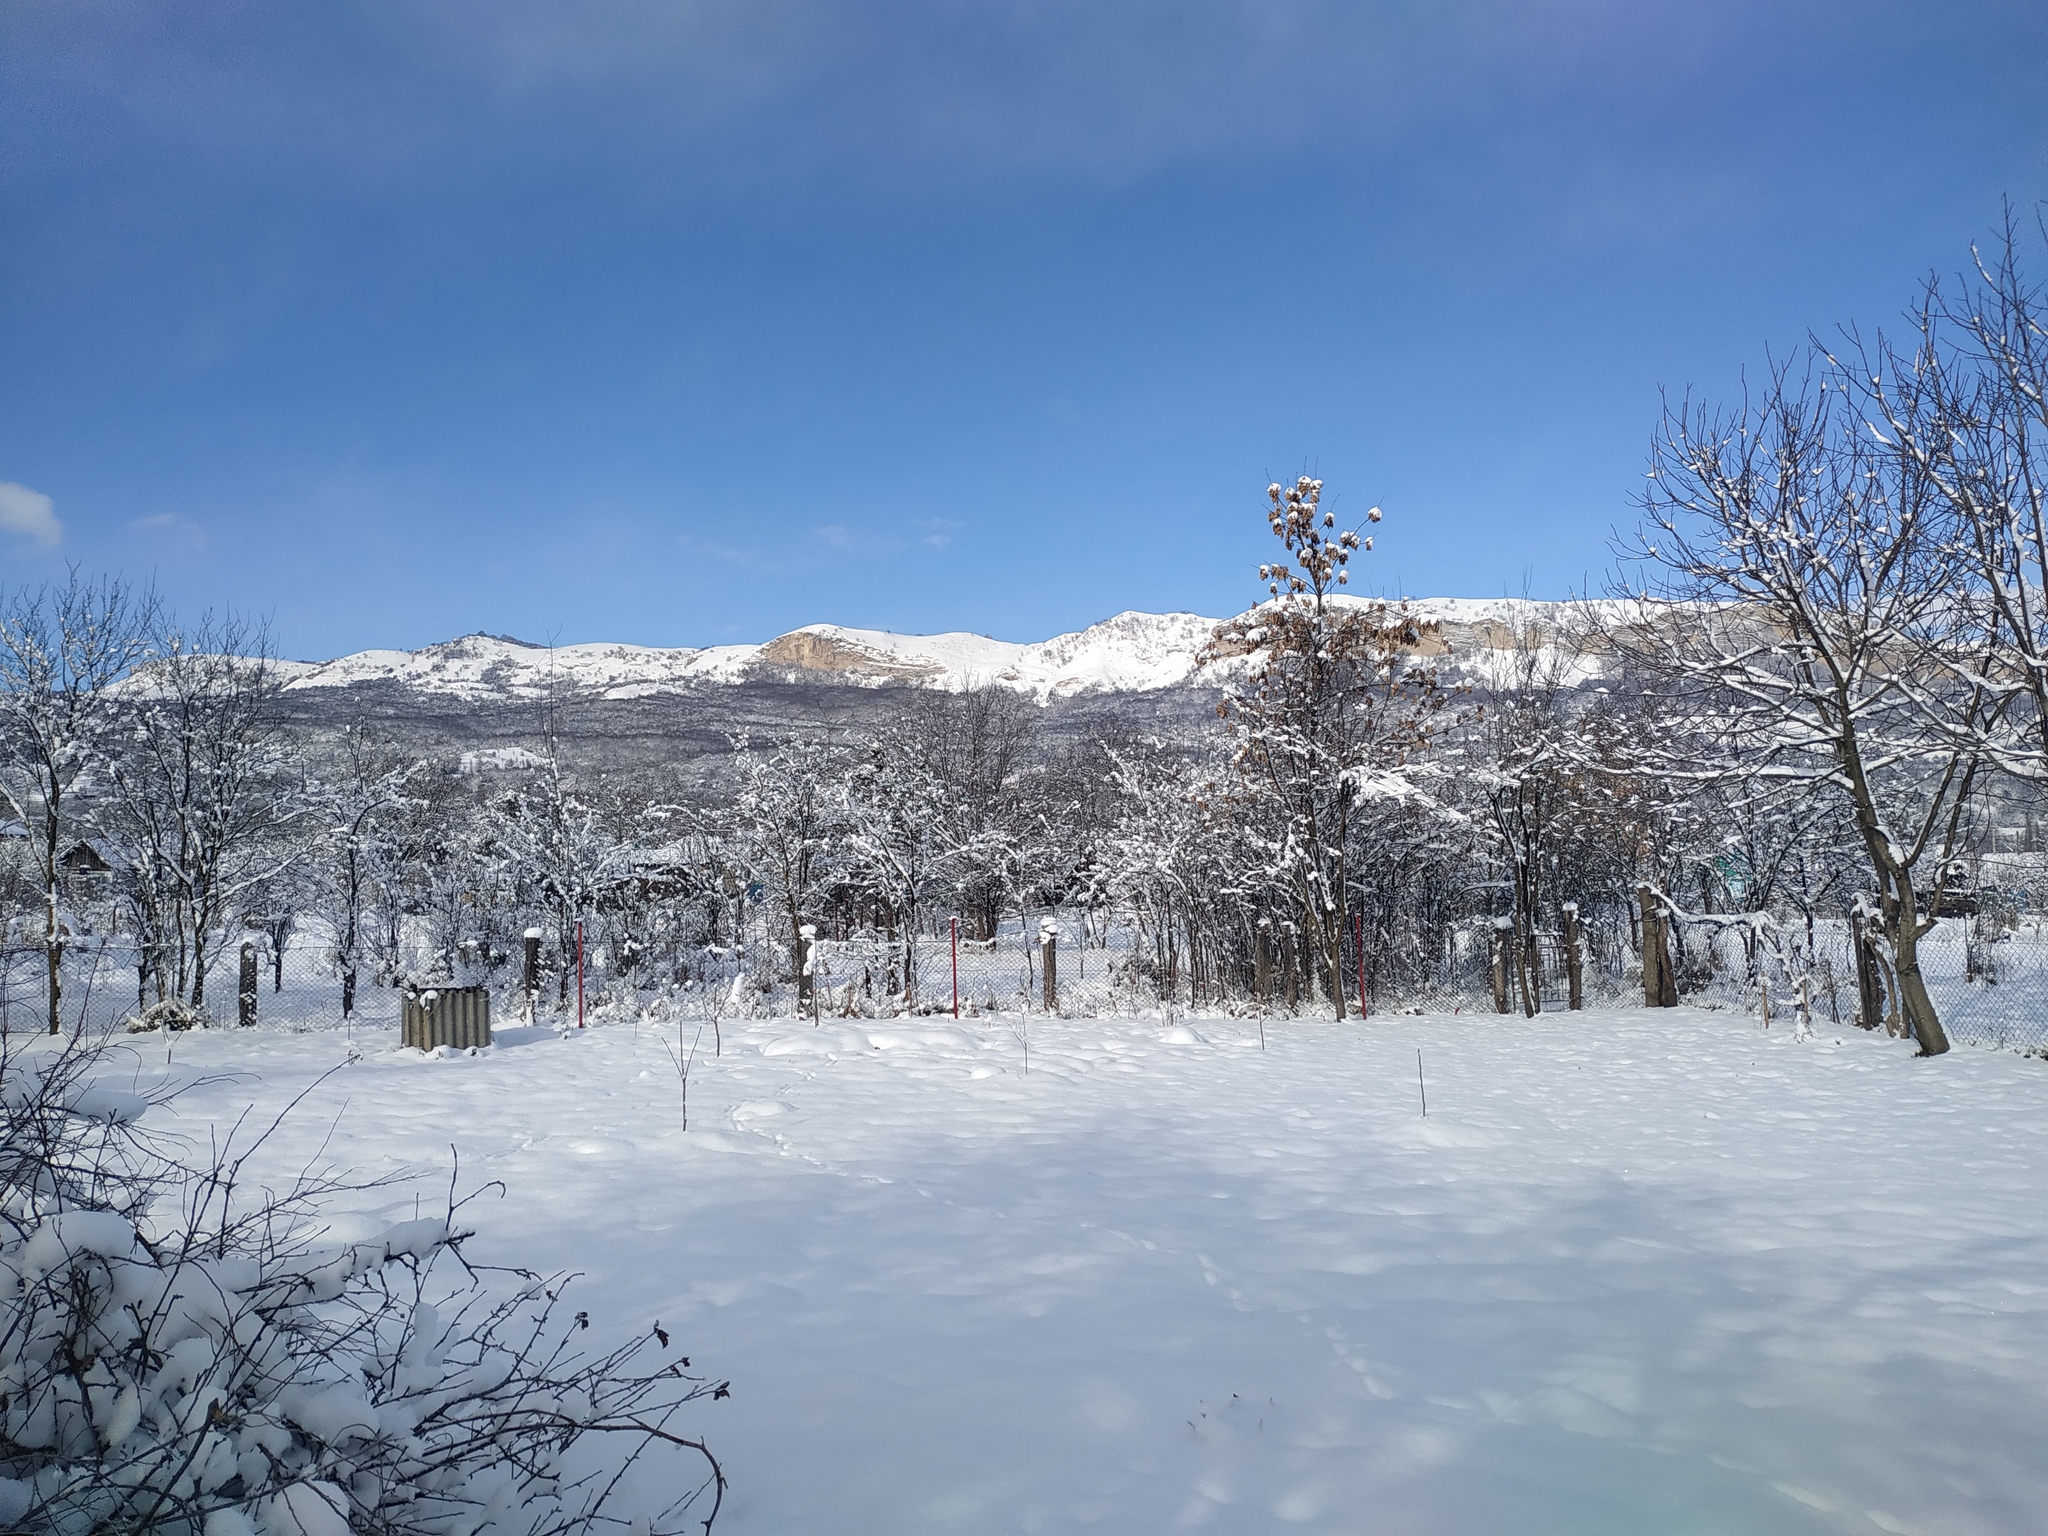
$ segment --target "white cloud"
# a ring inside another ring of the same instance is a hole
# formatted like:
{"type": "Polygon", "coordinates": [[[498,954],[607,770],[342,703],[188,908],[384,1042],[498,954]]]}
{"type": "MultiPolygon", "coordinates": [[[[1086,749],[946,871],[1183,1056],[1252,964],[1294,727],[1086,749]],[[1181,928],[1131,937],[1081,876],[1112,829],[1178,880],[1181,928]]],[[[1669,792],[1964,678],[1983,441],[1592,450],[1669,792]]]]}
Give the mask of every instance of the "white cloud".
{"type": "Polygon", "coordinates": [[[158,513],[131,520],[126,525],[130,531],[162,540],[168,540],[178,547],[189,550],[203,548],[208,541],[204,528],[185,516],[175,513],[158,513]]]}
{"type": "Polygon", "coordinates": [[[813,525],[807,535],[817,545],[855,557],[874,558],[894,556],[916,548],[945,549],[954,542],[956,532],[965,526],[961,521],[942,517],[931,517],[910,521],[891,530],[839,523],[813,525]]]}
{"type": "Polygon", "coordinates": [[[676,543],[691,555],[751,569],[764,570],[768,568],[757,549],[703,539],[694,533],[683,532],[676,535],[676,543]]]}
{"type": "Polygon", "coordinates": [[[967,7],[945,0],[862,7],[817,0],[626,0],[594,10],[531,0],[460,0],[390,13],[388,44],[408,59],[437,61],[434,79],[471,79],[490,86],[492,104],[572,101],[601,92],[609,112],[629,111],[644,143],[774,125],[795,135],[797,153],[837,161],[850,155],[890,169],[914,162],[961,165],[975,172],[1042,169],[1129,178],[1188,154],[1324,142],[1333,133],[1383,131],[1391,119],[1431,109],[1475,62],[1502,61],[1520,74],[1533,48],[1560,29],[1546,7],[1538,25],[1503,7],[1360,5],[1354,0],[1128,0],[1123,6],[992,4],[967,7]]]}
{"type": "Polygon", "coordinates": [[[815,526],[811,531],[812,537],[820,543],[833,549],[844,551],[854,550],[857,545],[864,547],[872,542],[863,534],[858,534],[840,523],[815,526]]]}
{"type": "Polygon", "coordinates": [[[17,483],[0,481],[0,531],[22,536],[44,548],[52,548],[62,541],[63,523],[54,515],[52,498],[17,483]]]}
{"type": "MultiPolygon", "coordinates": [[[[374,181],[426,173],[444,157],[508,155],[513,175],[531,175],[533,153],[556,154],[563,169],[630,147],[692,167],[730,166],[752,186],[767,162],[839,173],[852,164],[891,179],[936,170],[967,177],[1046,172],[1123,181],[1192,155],[1283,149],[1386,134],[1391,125],[1486,103],[1542,60],[1576,78],[1590,33],[1621,0],[1516,7],[1489,0],[1127,0],[1123,5],[915,0],[861,7],[836,0],[612,0],[603,6],[564,6],[552,0],[448,0],[432,7],[343,0],[326,7],[280,8],[230,24],[198,12],[167,23],[147,8],[44,7],[19,47],[57,75],[69,98],[120,105],[108,120],[179,138],[210,158],[314,153],[374,181]],[[337,57],[335,37],[349,37],[348,62],[337,57]],[[1571,26],[1557,12],[1594,12],[1571,26]],[[544,131],[514,138],[522,122],[544,131]]],[[[54,157],[59,138],[27,151],[54,157]]]]}

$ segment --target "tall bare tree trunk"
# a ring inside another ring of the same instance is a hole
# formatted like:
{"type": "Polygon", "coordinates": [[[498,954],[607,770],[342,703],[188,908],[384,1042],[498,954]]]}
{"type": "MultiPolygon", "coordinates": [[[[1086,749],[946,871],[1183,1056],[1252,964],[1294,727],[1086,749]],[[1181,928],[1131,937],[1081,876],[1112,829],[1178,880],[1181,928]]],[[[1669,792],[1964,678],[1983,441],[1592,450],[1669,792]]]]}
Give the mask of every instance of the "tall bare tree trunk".
{"type": "Polygon", "coordinates": [[[1568,1010],[1581,1011],[1583,1007],[1583,959],[1581,951],[1581,933],[1577,905],[1568,902],[1563,909],[1564,926],[1563,933],[1568,981],[1568,1010]]]}
{"type": "Polygon", "coordinates": [[[1928,992],[1919,966],[1917,947],[1920,932],[1914,891],[1909,876],[1901,876],[1898,886],[1894,944],[1896,978],[1905,1020],[1923,1055],[1934,1056],[1948,1052],[1950,1044],[1928,992]]]}
{"type": "Polygon", "coordinates": [[[56,807],[53,799],[49,807],[44,875],[45,879],[46,913],[45,938],[47,977],[48,1031],[53,1036],[61,1033],[60,1009],[62,992],[61,962],[64,948],[60,919],[60,895],[55,851],[59,833],[56,807]]]}
{"type": "Polygon", "coordinates": [[[1331,999],[1337,1022],[1343,1022],[1348,1012],[1342,951],[1341,927],[1337,932],[1330,934],[1326,939],[1327,977],[1331,999]]]}
{"type": "Polygon", "coordinates": [[[59,1020],[59,1009],[63,1003],[63,938],[57,934],[57,891],[52,886],[49,895],[49,914],[43,928],[43,963],[49,967],[49,1033],[56,1034],[63,1032],[63,1024],[59,1020]]]}
{"type": "Polygon", "coordinates": [[[1673,1007],[1677,1005],[1676,978],[1670,955],[1667,918],[1653,887],[1646,883],[1638,886],[1641,923],[1642,977],[1646,1007],[1673,1007]]]}
{"type": "Polygon", "coordinates": [[[1518,931],[1515,940],[1517,959],[1517,977],[1523,1010],[1526,1018],[1534,1018],[1541,1009],[1538,941],[1535,933],[1532,916],[1517,918],[1518,931]]]}

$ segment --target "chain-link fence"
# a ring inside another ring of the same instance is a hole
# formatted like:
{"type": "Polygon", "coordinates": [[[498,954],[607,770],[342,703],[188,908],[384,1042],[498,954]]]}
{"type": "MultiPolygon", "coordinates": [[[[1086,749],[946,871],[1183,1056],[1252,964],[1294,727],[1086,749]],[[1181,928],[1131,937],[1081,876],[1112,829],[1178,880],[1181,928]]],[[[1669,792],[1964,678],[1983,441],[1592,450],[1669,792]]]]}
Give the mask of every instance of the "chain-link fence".
{"type": "MultiPolygon", "coordinates": [[[[703,949],[666,974],[614,966],[600,947],[584,953],[580,981],[571,956],[547,955],[530,1001],[520,954],[488,952],[457,980],[489,986],[498,1027],[586,1018],[724,1016],[890,1017],[904,1014],[1134,1016],[1172,1010],[1328,1016],[1328,981],[1276,963],[1264,974],[1204,974],[1136,922],[1047,912],[1011,916],[991,939],[954,938],[950,922],[910,939],[871,932],[818,939],[812,963],[815,986],[806,997],[793,947],[772,937],[765,922],[741,942],[703,949]]],[[[1855,963],[1846,919],[1747,916],[1681,919],[1672,924],[1673,961],[1683,1002],[1849,1026],[1858,1014],[1855,963]]],[[[1922,973],[1944,1025],[1958,1044],[2048,1053],[2048,916],[1987,912],[1944,917],[1919,944],[1922,973]]],[[[240,947],[245,938],[257,951],[257,1024],[282,1029],[397,1028],[402,990],[365,969],[347,1021],[332,943],[316,923],[303,923],[278,953],[265,933],[225,934],[209,965],[203,994],[213,1022],[232,1025],[239,1015],[240,947]]],[[[1495,967],[1500,937],[1492,919],[1474,919],[1446,926],[1431,939],[1381,940],[1345,950],[1347,1010],[1355,1015],[1360,988],[1372,1013],[1494,1013],[1503,999],[1495,967]]],[[[66,1028],[122,1028],[150,1001],[132,945],[117,934],[72,936],[66,956],[62,1016],[66,1028]]],[[[1588,1008],[1642,1004],[1640,942],[1618,905],[1580,930],[1581,995],[1588,1008]]],[[[0,1028],[19,1032],[47,1027],[43,950],[17,938],[0,949],[0,1028]]],[[[1543,933],[1529,974],[1538,1006],[1548,1013],[1566,1007],[1569,964],[1561,934],[1543,933]]],[[[1523,1009],[1519,984],[1508,985],[1507,1012],[1523,1009]]]]}
{"type": "MultiPolygon", "coordinates": [[[[1780,918],[1760,921],[1700,918],[1673,924],[1680,995],[1688,1002],[1733,1008],[1779,1019],[1805,1012],[1816,1022],[1854,1024],[1859,1010],[1856,964],[1850,926],[1845,918],[1780,918]]],[[[1919,970],[1944,1028],[1955,1043],[2048,1053],[2048,917],[2004,912],[1988,907],[1942,918],[1918,943],[1919,970]]]]}
{"type": "MultiPolygon", "coordinates": [[[[342,985],[327,946],[318,936],[298,938],[277,955],[267,938],[251,941],[257,948],[256,1020],[261,1025],[298,1030],[397,1027],[402,992],[366,979],[356,990],[354,1019],[344,1020],[341,1010],[342,985]]],[[[131,1023],[156,1000],[153,984],[144,978],[133,943],[122,935],[84,935],[67,940],[59,1015],[66,1031],[119,1029],[131,1023]]],[[[0,1029],[17,1033],[48,1028],[46,962],[42,947],[16,943],[0,947],[0,1029]]],[[[234,1025],[240,1016],[240,934],[232,934],[209,959],[201,993],[203,1010],[212,1023],[234,1025]]]]}

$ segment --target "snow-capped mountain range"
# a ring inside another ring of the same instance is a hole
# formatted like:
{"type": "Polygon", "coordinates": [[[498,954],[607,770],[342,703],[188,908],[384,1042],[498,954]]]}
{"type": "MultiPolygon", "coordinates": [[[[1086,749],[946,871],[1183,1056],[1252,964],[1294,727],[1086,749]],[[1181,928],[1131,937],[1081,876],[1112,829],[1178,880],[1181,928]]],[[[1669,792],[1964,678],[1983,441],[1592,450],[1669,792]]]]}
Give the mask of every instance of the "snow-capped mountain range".
{"type": "MultiPolygon", "coordinates": [[[[394,684],[423,693],[476,701],[544,697],[550,689],[588,698],[621,700],[699,691],[706,685],[787,681],[872,687],[907,684],[957,690],[996,684],[1044,701],[1100,694],[1151,692],[1197,681],[1197,659],[1220,620],[1190,614],[1125,612],[1088,628],[1035,643],[1003,642],[967,632],[917,636],[823,624],[804,626],[761,644],[678,649],[594,642],[550,647],[478,633],[411,651],[373,649],[326,662],[280,662],[292,692],[394,684]]],[[[1549,630],[1545,613],[1558,605],[1517,600],[1428,599],[1410,602],[1410,610],[1439,626],[1440,642],[1452,653],[1500,647],[1518,622],[1549,630]]]]}

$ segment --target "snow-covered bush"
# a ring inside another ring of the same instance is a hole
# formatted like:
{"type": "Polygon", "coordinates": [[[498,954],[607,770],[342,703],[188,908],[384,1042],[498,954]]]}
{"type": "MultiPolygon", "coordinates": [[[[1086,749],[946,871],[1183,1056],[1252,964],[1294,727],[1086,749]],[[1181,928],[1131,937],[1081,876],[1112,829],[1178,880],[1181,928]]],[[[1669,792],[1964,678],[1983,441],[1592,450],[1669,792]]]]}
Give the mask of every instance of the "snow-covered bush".
{"type": "Polygon", "coordinates": [[[142,1033],[163,1029],[182,1031],[209,1026],[209,1018],[204,1008],[195,1006],[179,998],[168,997],[147,1007],[129,1021],[127,1028],[129,1033],[142,1033]]]}
{"type": "Polygon", "coordinates": [[[684,1404],[727,1390],[692,1374],[661,1328],[601,1355],[577,1349],[588,1316],[563,1317],[560,1282],[471,1263],[462,1253],[461,1202],[363,1241],[331,1243],[317,1213],[345,1184],[305,1174],[282,1193],[249,1194],[248,1148],[190,1165],[140,1123],[151,1101],[108,1083],[107,1047],[89,1041],[33,1050],[0,1038],[0,1528],[12,1532],[154,1531],[206,1536],[344,1536],[350,1532],[454,1536],[710,1529],[724,1481],[705,1446],[669,1427],[684,1404]]]}

